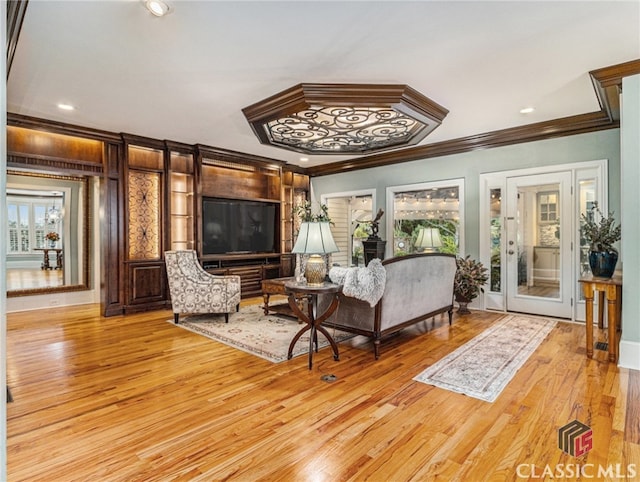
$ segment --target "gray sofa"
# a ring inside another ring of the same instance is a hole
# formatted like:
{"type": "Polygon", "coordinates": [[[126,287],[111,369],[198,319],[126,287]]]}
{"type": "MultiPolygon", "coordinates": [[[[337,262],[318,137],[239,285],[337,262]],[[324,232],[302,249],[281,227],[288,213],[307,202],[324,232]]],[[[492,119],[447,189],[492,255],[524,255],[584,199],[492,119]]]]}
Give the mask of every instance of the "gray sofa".
{"type": "MultiPolygon", "coordinates": [[[[386,272],[386,278],[383,295],[373,308],[368,302],[340,294],[340,305],[334,314],[325,321],[323,325],[358,334],[372,337],[374,341],[374,356],[378,359],[381,339],[406,327],[447,311],[451,325],[453,310],[453,291],[456,268],[456,256],[447,254],[430,253],[404,256],[386,260],[382,262],[386,272]]],[[[318,312],[324,312],[331,300],[331,296],[321,294],[318,298],[318,312]]]]}

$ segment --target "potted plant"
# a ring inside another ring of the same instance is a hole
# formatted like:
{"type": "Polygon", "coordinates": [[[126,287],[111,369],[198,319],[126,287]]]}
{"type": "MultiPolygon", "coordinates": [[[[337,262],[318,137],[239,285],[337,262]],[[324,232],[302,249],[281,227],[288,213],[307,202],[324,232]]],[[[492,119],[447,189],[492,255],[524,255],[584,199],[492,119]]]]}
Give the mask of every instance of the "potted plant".
{"type": "Polygon", "coordinates": [[[56,242],[61,238],[57,232],[50,231],[52,232],[48,232],[45,236],[45,237],[49,242],[51,248],[55,247],[56,242]]]}
{"type": "Polygon", "coordinates": [[[315,215],[312,211],[312,205],[311,201],[306,201],[301,204],[294,207],[293,210],[293,215],[299,218],[301,222],[328,222],[331,224],[333,224],[329,216],[328,211],[328,206],[324,204],[320,204],[320,212],[315,215]]]}
{"type": "Polygon", "coordinates": [[[612,278],[618,258],[618,250],[612,245],[621,239],[621,225],[614,226],[615,220],[612,212],[605,217],[598,207],[595,201],[587,214],[581,214],[581,231],[582,237],[589,245],[589,262],[593,277],[612,278]],[[599,217],[599,221],[595,220],[599,217]]]}
{"type": "Polygon", "coordinates": [[[472,259],[468,255],[464,258],[460,257],[456,258],[457,269],[454,280],[454,291],[455,299],[459,304],[458,314],[466,314],[470,313],[466,305],[478,296],[480,292],[484,292],[483,287],[488,279],[487,270],[482,263],[472,259]]]}

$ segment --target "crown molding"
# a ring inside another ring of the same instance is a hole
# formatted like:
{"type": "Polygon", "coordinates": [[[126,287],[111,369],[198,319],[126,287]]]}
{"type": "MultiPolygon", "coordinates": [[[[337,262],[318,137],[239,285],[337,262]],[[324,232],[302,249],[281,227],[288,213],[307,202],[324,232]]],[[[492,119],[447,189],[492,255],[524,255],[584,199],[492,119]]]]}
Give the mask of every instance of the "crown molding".
{"type": "MultiPolygon", "coordinates": [[[[266,163],[285,168],[290,171],[308,175],[312,177],[333,174],[455,154],[516,144],[610,129],[619,127],[620,110],[619,95],[622,90],[622,78],[640,73],[640,59],[596,70],[589,72],[601,107],[600,111],[511,128],[420,146],[401,149],[308,168],[304,168],[288,164],[283,161],[198,144],[193,146],[169,141],[161,141],[170,148],[178,148],[189,151],[192,149],[203,157],[211,157],[229,161],[256,164],[266,163]]],[[[120,134],[11,113],[7,113],[7,125],[40,130],[61,134],[118,143],[143,139],[129,134],[120,134]]],[[[20,162],[24,164],[24,157],[20,162]]]]}
{"type": "Polygon", "coordinates": [[[547,139],[574,135],[619,127],[620,112],[619,95],[622,89],[622,78],[640,73],[640,59],[589,72],[601,107],[600,111],[511,128],[435,143],[366,156],[308,168],[308,175],[312,177],[334,174],[412,161],[468,152],[480,149],[486,149],[547,139]]]}
{"type": "Polygon", "coordinates": [[[309,175],[313,177],[395,164],[405,162],[468,152],[481,149],[486,149],[558,137],[562,137],[618,127],[620,122],[612,122],[604,112],[595,112],[560,119],[506,129],[460,138],[412,148],[358,158],[353,160],[347,160],[308,168],[309,175]]]}
{"type": "Polygon", "coordinates": [[[620,95],[622,91],[622,79],[627,76],[640,74],[640,60],[635,60],[629,62],[591,71],[590,74],[595,91],[602,110],[605,111],[612,121],[620,121],[620,95]]]}

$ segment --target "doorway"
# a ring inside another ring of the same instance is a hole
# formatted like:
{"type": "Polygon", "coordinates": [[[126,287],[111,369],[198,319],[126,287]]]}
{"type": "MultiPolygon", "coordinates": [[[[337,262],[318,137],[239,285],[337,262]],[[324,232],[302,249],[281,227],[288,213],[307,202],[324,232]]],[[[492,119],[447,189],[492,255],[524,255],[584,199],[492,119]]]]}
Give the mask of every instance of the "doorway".
{"type": "Polygon", "coordinates": [[[596,200],[600,206],[607,206],[607,160],[599,160],[537,168],[480,174],[480,260],[489,270],[489,281],[485,287],[483,301],[484,309],[519,312],[577,320],[585,320],[585,302],[578,279],[588,273],[588,266],[585,270],[588,247],[580,235],[580,218],[596,200]]]}
{"type": "Polygon", "coordinates": [[[514,177],[507,179],[507,188],[505,200],[506,220],[507,310],[567,318],[572,318],[571,275],[571,245],[570,241],[571,215],[571,172],[514,177]]]}

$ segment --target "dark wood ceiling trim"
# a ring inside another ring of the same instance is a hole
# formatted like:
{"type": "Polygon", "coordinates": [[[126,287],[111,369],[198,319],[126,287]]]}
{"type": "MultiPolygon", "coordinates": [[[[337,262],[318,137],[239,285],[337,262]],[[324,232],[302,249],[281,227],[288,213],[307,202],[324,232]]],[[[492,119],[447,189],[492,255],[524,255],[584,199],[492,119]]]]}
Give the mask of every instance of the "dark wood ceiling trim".
{"type": "Polygon", "coordinates": [[[592,71],[590,75],[601,107],[601,111],[512,128],[421,146],[414,147],[342,161],[315,167],[310,167],[307,171],[310,176],[319,176],[375,167],[472,151],[551,138],[578,134],[619,127],[620,113],[620,103],[619,98],[622,87],[622,78],[640,73],[640,59],[627,62],[592,71]]]}
{"type": "Polygon", "coordinates": [[[148,148],[151,149],[164,150],[166,146],[165,141],[138,135],[126,133],[121,133],[122,140],[124,141],[125,146],[131,145],[135,146],[148,148]]]}
{"type": "Polygon", "coordinates": [[[627,76],[640,74],[640,60],[634,60],[629,62],[591,71],[590,75],[601,107],[613,121],[618,121],[620,118],[620,94],[622,90],[622,79],[627,76]]]}
{"type": "Polygon", "coordinates": [[[76,136],[100,141],[121,142],[122,140],[119,134],[109,132],[70,124],[62,123],[50,120],[21,115],[7,112],[7,125],[16,127],[20,127],[48,132],[70,136],[76,136]]]}
{"type": "Polygon", "coordinates": [[[7,78],[8,80],[21,29],[29,0],[8,0],[6,4],[7,24],[6,22],[7,38],[7,60],[6,64],[7,78]]]}
{"type": "Polygon", "coordinates": [[[307,168],[310,176],[319,176],[388,165],[467,152],[480,149],[485,149],[552,138],[572,135],[619,127],[619,122],[611,120],[605,112],[600,111],[522,126],[485,133],[432,144],[361,157],[353,160],[348,160],[307,168]]]}

